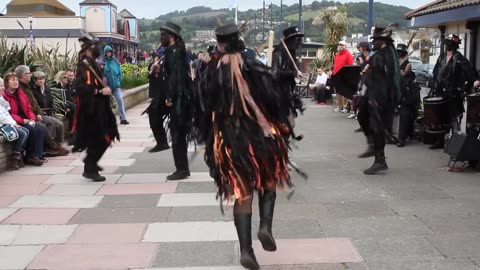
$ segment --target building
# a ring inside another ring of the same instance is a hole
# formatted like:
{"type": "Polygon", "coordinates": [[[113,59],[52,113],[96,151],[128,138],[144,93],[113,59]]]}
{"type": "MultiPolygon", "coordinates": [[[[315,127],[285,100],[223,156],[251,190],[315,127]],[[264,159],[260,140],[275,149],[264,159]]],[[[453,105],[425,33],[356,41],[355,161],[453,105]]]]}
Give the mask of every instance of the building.
{"type": "Polygon", "coordinates": [[[430,59],[430,63],[435,63],[440,53],[443,52],[444,38],[450,34],[457,34],[462,40],[462,44],[459,51],[463,54],[475,65],[477,69],[480,69],[480,58],[477,53],[480,48],[479,36],[478,33],[480,29],[480,0],[437,0],[405,14],[405,18],[411,21],[411,28],[433,28],[438,29],[438,33],[433,40],[433,50],[430,59]]]}
{"type": "Polygon", "coordinates": [[[78,52],[80,45],[77,39],[88,32],[94,34],[106,43],[112,44],[115,50],[119,52],[125,50],[134,51],[138,48],[139,36],[137,19],[126,9],[117,14],[117,7],[107,0],[88,0],[80,3],[80,16],[76,16],[74,11],[70,10],[57,0],[15,0],[8,4],[5,16],[0,16],[0,36],[6,36],[9,44],[15,43],[20,44],[28,43],[40,47],[48,48],[58,47],[61,52],[78,52]]]}

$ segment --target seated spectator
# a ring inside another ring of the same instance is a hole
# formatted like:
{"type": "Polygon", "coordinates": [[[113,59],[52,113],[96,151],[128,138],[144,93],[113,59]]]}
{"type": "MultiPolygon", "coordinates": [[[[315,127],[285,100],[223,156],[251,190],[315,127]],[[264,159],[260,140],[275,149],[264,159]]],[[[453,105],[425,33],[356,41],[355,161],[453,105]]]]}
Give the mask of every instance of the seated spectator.
{"type": "Polygon", "coordinates": [[[25,163],[28,164],[38,166],[42,166],[46,161],[43,156],[44,146],[44,132],[41,127],[43,124],[34,122],[36,117],[29,102],[28,98],[21,88],[19,88],[19,82],[15,73],[8,73],[5,77],[5,85],[6,91],[3,92],[2,96],[10,104],[10,114],[16,123],[29,131],[25,159],[25,163]]]}
{"type": "Polygon", "coordinates": [[[54,79],[55,83],[55,87],[60,89],[64,89],[68,82],[68,76],[66,75],[66,71],[60,71],[55,75],[54,79]]]}
{"type": "MultiPolygon", "coordinates": [[[[54,138],[50,132],[55,132],[51,118],[43,115],[42,110],[38,104],[34,96],[33,88],[30,84],[31,79],[32,75],[29,66],[21,65],[14,69],[20,84],[19,86],[22,90],[27,96],[31,107],[35,115],[35,120],[44,133],[46,147],[44,149],[45,155],[50,156],[64,156],[69,154],[69,151],[56,142],[54,138]]],[[[61,140],[63,141],[63,137],[61,140]]]]}
{"type": "Polygon", "coordinates": [[[17,170],[21,167],[23,167],[23,159],[25,152],[25,148],[29,134],[28,129],[23,127],[16,122],[11,116],[9,110],[10,112],[10,104],[3,98],[3,94],[5,90],[4,81],[1,77],[0,80],[0,125],[9,125],[13,127],[17,131],[18,135],[18,139],[14,141],[13,154],[14,163],[12,166],[13,169],[17,170]]]}
{"type": "Polygon", "coordinates": [[[64,127],[63,122],[56,118],[53,114],[54,107],[53,102],[53,98],[50,89],[45,85],[46,81],[46,74],[41,71],[33,72],[33,76],[36,88],[33,92],[35,98],[38,104],[42,111],[42,116],[44,120],[49,122],[51,124],[46,124],[49,129],[49,133],[55,138],[58,143],[62,143],[64,139],[64,127]]]}
{"type": "Polygon", "coordinates": [[[329,97],[328,93],[327,86],[328,75],[324,72],[322,68],[317,68],[317,76],[315,84],[311,85],[310,84],[310,88],[315,90],[315,92],[317,104],[324,105],[326,101],[327,101],[329,97]]]}

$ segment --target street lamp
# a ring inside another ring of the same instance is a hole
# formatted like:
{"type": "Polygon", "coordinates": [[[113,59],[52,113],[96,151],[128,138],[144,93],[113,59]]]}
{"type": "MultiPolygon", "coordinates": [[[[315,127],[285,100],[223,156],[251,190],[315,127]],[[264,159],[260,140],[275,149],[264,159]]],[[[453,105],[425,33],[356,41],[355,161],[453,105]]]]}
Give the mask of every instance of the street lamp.
{"type": "Polygon", "coordinates": [[[32,47],[34,43],[33,36],[33,25],[32,27],[33,22],[33,18],[32,14],[29,14],[28,18],[30,25],[30,34],[29,38],[30,40],[30,44],[32,47]]]}

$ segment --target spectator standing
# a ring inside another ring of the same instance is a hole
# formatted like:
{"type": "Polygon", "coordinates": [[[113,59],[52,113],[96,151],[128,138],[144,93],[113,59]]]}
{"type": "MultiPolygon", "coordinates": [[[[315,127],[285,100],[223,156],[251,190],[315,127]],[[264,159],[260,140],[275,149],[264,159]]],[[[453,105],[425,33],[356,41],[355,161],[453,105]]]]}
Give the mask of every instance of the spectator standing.
{"type": "MultiPolygon", "coordinates": [[[[337,47],[337,54],[336,54],[334,59],[333,76],[335,76],[344,66],[353,65],[353,57],[351,53],[346,49],[346,42],[344,41],[340,41],[337,47]]],[[[338,94],[338,91],[336,94],[337,103],[337,107],[334,112],[340,112],[344,113],[348,112],[347,108],[349,103],[349,100],[342,96],[338,94]]]]}
{"type": "Polygon", "coordinates": [[[119,61],[113,56],[113,52],[112,48],[107,44],[104,48],[104,54],[103,56],[105,65],[105,69],[104,71],[107,78],[109,87],[112,89],[112,93],[117,101],[118,105],[118,109],[120,117],[120,124],[124,125],[128,125],[130,123],[126,119],[126,115],[123,97],[121,87],[121,83],[123,79],[123,75],[119,61]]]}

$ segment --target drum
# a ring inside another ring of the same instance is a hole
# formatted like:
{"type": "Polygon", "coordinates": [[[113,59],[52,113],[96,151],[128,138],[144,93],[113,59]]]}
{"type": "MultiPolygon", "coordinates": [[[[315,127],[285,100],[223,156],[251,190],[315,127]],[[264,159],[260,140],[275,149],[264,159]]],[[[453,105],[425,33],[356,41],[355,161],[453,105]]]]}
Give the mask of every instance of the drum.
{"type": "Polygon", "coordinates": [[[423,100],[424,106],[425,133],[439,134],[448,132],[450,128],[449,113],[449,109],[447,100],[442,97],[425,97],[423,100]]]}
{"type": "Polygon", "coordinates": [[[477,137],[480,133],[480,94],[472,94],[468,96],[467,97],[467,106],[466,133],[475,137],[477,137]]]}

